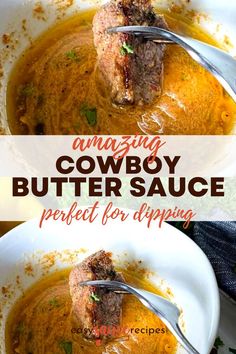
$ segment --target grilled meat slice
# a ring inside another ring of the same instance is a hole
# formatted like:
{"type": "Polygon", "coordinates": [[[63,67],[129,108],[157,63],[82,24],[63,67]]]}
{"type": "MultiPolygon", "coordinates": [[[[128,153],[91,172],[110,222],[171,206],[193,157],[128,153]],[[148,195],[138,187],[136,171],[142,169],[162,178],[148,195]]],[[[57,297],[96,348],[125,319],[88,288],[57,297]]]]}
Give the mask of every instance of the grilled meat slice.
{"type": "Polygon", "coordinates": [[[165,45],[142,39],[129,34],[122,33],[110,34],[106,32],[109,27],[119,26],[134,25],[155,26],[167,29],[168,27],[163,17],[155,13],[150,0],[113,0],[102,7],[95,15],[93,22],[94,41],[98,57],[98,66],[108,84],[111,89],[111,97],[113,102],[119,104],[136,104],[149,103],[156,97],[160,96],[162,88],[163,70],[163,61],[165,45]]]}
{"type": "Polygon", "coordinates": [[[72,312],[74,320],[78,325],[84,329],[89,329],[85,335],[86,338],[91,339],[100,338],[110,336],[105,333],[100,333],[101,326],[110,327],[117,327],[120,325],[122,309],[122,295],[106,290],[108,289],[89,286],[80,286],[80,282],[88,280],[110,280],[123,281],[123,276],[115,271],[111,258],[111,254],[104,251],[100,251],[90,256],[72,270],[69,277],[69,282],[70,292],[72,299],[72,312]]]}

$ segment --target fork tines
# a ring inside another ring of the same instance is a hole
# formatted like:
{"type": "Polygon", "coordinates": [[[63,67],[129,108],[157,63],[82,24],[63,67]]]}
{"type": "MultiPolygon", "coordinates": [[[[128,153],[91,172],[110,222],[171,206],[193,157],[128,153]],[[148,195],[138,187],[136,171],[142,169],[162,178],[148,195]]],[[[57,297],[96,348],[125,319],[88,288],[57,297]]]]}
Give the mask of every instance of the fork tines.
{"type": "Polygon", "coordinates": [[[140,26],[119,26],[117,27],[112,27],[107,30],[108,33],[120,33],[120,32],[133,34],[133,35],[137,36],[141,36],[145,39],[148,40],[152,40],[156,42],[156,43],[165,44],[171,44],[175,43],[170,39],[166,38],[159,33],[156,32],[160,29],[156,27],[140,26]]]}

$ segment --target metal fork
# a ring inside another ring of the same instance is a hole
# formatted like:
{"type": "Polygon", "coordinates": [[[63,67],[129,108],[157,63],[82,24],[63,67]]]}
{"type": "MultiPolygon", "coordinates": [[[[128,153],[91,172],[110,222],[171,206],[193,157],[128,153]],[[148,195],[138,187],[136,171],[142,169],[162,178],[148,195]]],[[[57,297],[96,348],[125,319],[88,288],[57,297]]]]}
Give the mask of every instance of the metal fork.
{"type": "Polygon", "coordinates": [[[220,83],[232,98],[236,102],[236,60],[227,53],[213,46],[186,36],[180,35],[170,31],[161,28],[148,26],[123,26],[119,27],[108,28],[108,33],[116,33],[120,32],[129,33],[134,35],[141,36],[146,39],[154,41],[158,43],[177,44],[186,50],[190,56],[213,75],[220,83]]]}
{"type": "Polygon", "coordinates": [[[200,354],[191,344],[187,339],[180,328],[179,323],[180,312],[176,305],[175,305],[166,299],[153,293],[149,292],[145,290],[136,288],[125,283],[117,281],[99,280],[93,281],[87,281],[79,283],[82,286],[87,286],[104,287],[108,289],[117,293],[130,294],[135,296],[150,310],[159,317],[168,328],[173,334],[186,351],[191,354],[200,354]]]}

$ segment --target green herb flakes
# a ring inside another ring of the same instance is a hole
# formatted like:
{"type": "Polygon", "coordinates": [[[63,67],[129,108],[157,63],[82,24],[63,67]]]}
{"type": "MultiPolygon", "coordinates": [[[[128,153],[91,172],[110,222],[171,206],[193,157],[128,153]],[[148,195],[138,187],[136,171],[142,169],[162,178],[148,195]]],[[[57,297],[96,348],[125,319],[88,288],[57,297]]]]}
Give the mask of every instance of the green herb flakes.
{"type": "Polygon", "coordinates": [[[181,75],[181,80],[184,81],[188,80],[189,76],[187,75],[189,74],[183,73],[181,75]]]}
{"type": "Polygon", "coordinates": [[[25,85],[20,89],[20,94],[23,96],[28,97],[32,96],[34,92],[34,87],[32,83],[29,83],[25,85]]]}
{"type": "Polygon", "coordinates": [[[38,96],[37,100],[37,104],[38,106],[42,106],[42,105],[44,102],[44,97],[42,94],[38,96]]]}
{"type": "Polygon", "coordinates": [[[86,117],[87,121],[90,126],[95,126],[97,122],[97,109],[94,107],[90,107],[85,104],[86,105],[82,105],[80,109],[80,115],[86,117]]]}
{"type": "Polygon", "coordinates": [[[124,56],[125,55],[129,54],[133,54],[134,52],[134,50],[131,45],[125,42],[122,45],[121,49],[120,47],[120,54],[124,56]]]}
{"type": "Polygon", "coordinates": [[[94,293],[93,292],[90,296],[90,299],[94,302],[100,302],[100,298],[94,293]]]}
{"type": "Polygon", "coordinates": [[[23,322],[19,322],[16,328],[17,333],[22,334],[24,333],[25,328],[24,327],[24,323],[23,322]]]}
{"type": "Polygon", "coordinates": [[[65,54],[67,58],[72,60],[78,62],[79,60],[78,54],[73,50],[66,52],[65,54]]]}
{"type": "Polygon", "coordinates": [[[60,305],[59,301],[55,298],[54,298],[49,301],[49,305],[55,308],[61,307],[60,306],[60,305]]]}
{"type": "Polygon", "coordinates": [[[72,343],[73,342],[69,341],[62,340],[59,344],[60,348],[64,350],[65,354],[72,354],[72,343]]]}

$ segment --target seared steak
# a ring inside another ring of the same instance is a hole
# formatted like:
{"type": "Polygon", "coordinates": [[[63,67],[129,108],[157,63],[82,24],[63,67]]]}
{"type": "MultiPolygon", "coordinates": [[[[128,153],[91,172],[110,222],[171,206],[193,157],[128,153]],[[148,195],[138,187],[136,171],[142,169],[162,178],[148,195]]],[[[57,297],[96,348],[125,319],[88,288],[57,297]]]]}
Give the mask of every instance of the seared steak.
{"type": "Polygon", "coordinates": [[[69,279],[70,292],[72,299],[72,312],[74,319],[78,325],[84,329],[89,329],[85,335],[86,338],[91,339],[106,337],[110,335],[99,331],[103,325],[107,328],[114,328],[120,325],[122,308],[122,295],[109,291],[103,288],[98,288],[90,286],[80,286],[79,283],[88,280],[111,280],[124,281],[121,275],[115,271],[111,258],[111,254],[104,251],[100,251],[85,259],[83,262],[78,265],[71,271],[69,279]]]}
{"type": "Polygon", "coordinates": [[[111,96],[114,103],[121,104],[148,103],[161,94],[163,70],[163,60],[165,45],[156,43],[135,37],[129,34],[120,33],[116,34],[107,34],[107,28],[117,26],[135,25],[154,26],[168,29],[167,25],[163,17],[155,14],[151,5],[151,0],[113,0],[109,3],[104,5],[95,15],[93,22],[94,41],[98,57],[98,65],[106,80],[111,88],[111,96]]]}

